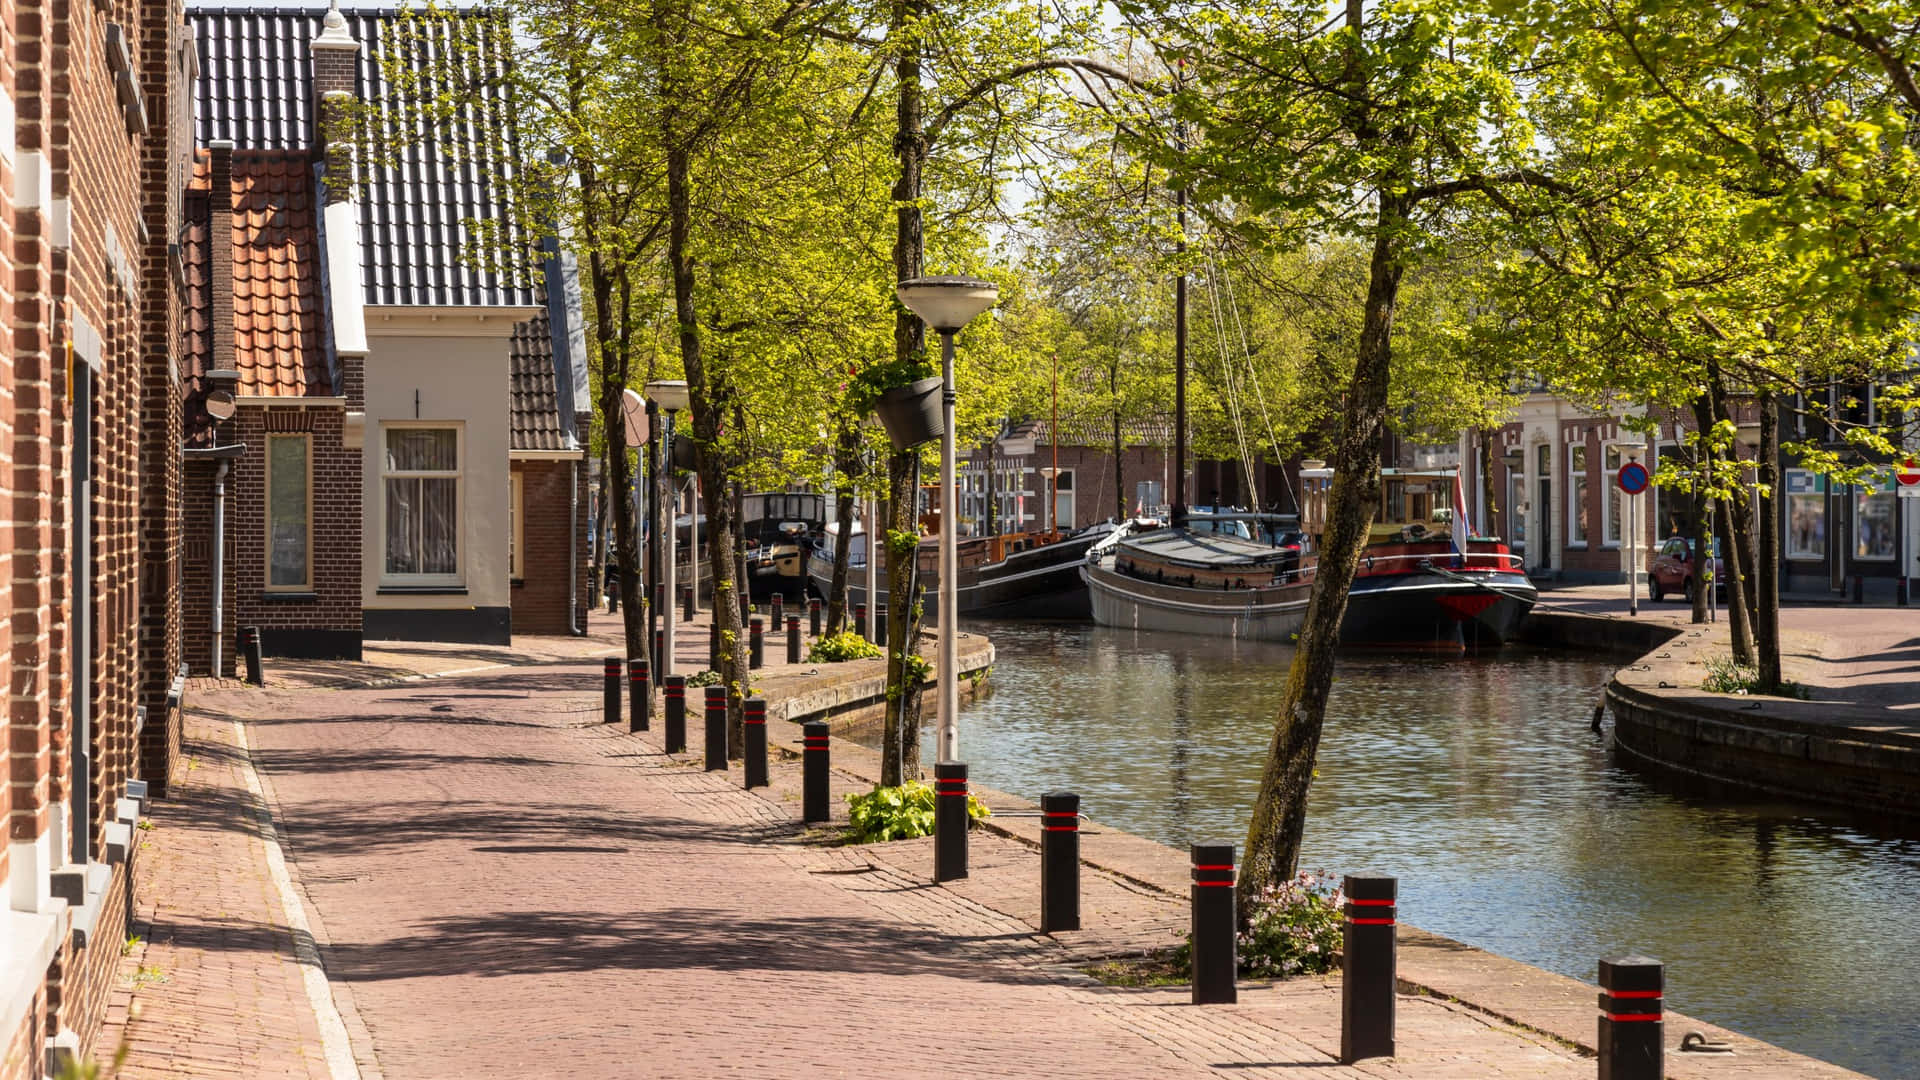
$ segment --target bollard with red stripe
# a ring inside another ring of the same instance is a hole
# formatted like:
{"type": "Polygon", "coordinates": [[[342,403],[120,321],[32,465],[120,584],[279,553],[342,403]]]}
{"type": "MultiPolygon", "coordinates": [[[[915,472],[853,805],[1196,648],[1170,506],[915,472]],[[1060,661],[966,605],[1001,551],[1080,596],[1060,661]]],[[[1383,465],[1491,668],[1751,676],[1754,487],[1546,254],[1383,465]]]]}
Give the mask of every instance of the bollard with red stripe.
{"type": "Polygon", "coordinates": [[[693,622],[695,611],[695,594],[692,586],[681,586],[682,621],[689,623],[693,622]]]}
{"type": "Polygon", "coordinates": [[[685,699],[686,677],[681,675],[670,675],[663,678],[664,714],[664,750],[668,753],[682,753],[686,747],[686,703],[685,699]]]}
{"type": "Polygon", "coordinates": [[[1392,1057],[1395,1052],[1397,878],[1377,875],[1347,875],[1342,885],[1347,898],[1343,931],[1341,1062],[1348,1065],[1365,1058],[1392,1057]]]}
{"type": "Polygon", "coordinates": [[[604,658],[603,670],[604,680],[604,712],[603,719],[605,723],[616,723],[620,720],[623,691],[621,685],[621,660],[616,657],[604,658]]]}
{"type": "Polygon", "coordinates": [[[971,821],[968,812],[968,767],[964,763],[941,761],[934,765],[935,811],[935,844],[934,879],[936,883],[968,877],[968,829],[971,821]]]}
{"type": "Polygon", "coordinates": [[[630,702],[630,732],[640,732],[649,730],[651,713],[651,672],[648,660],[642,658],[628,660],[628,671],[630,702]]]}
{"type": "Polygon", "coordinates": [[[727,689],[718,685],[705,687],[704,743],[705,771],[724,771],[727,767],[727,689]]]}
{"type": "Polygon", "coordinates": [[[743,708],[744,759],[743,775],[743,787],[749,788],[769,786],[768,767],[768,736],[766,722],[767,704],[764,698],[756,697],[745,700],[743,708]]]}
{"type": "Polygon", "coordinates": [[[854,628],[856,633],[866,637],[867,619],[867,604],[859,603],[854,606],[854,628]]]}
{"type": "Polygon", "coordinates": [[[817,598],[809,598],[808,603],[809,630],[810,636],[817,638],[821,632],[821,601],[817,598]]]}
{"type": "Polygon", "coordinates": [[[1231,1004],[1237,1002],[1237,962],[1234,845],[1194,845],[1190,847],[1192,866],[1191,903],[1192,1004],[1231,1004]]]}
{"type": "Polygon", "coordinates": [[[785,622],[787,658],[787,664],[796,665],[801,662],[801,637],[799,629],[799,615],[788,615],[785,622]]]}
{"type": "Polygon", "coordinates": [[[771,598],[770,616],[772,625],[777,628],[785,625],[784,602],[784,593],[775,592],[771,598]]]}
{"type": "Polygon", "coordinates": [[[830,745],[829,724],[823,721],[811,721],[803,724],[803,823],[824,822],[830,819],[829,771],[830,767],[830,745]]]}
{"type": "Polygon", "coordinates": [[[762,619],[758,617],[750,619],[749,628],[749,669],[760,669],[764,663],[764,627],[762,619]]]}
{"type": "Polygon", "coordinates": [[[1079,795],[1057,791],[1041,795],[1042,824],[1041,851],[1042,862],[1040,931],[1044,933],[1080,929],[1079,795]]]}
{"type": "Polygon", "coordinates": [[[1636,955],[1603,959],[1599,963],[1598,1080],[1662,1080],[1664,1065],[1664,1024],[1663,1015],[1664,967],[1658,960],[1636,955]]]}

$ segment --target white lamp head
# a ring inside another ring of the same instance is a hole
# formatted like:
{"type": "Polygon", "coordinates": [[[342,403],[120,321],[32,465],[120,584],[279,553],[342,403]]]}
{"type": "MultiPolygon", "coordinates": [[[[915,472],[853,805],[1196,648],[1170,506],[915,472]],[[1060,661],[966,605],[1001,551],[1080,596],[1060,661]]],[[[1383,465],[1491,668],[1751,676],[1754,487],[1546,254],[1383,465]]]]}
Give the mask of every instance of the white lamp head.
{"type": "Polygon", "coordinates": [[[997,286],[990,281],[962,276],[937,276],[906,280],[898,284],[897,293],[902,303],[935,330],[944,333],[955,333],[997,302],[998,294],[997,286]]]}
{"type": "Polygon", "coordinates": [[[672,412],[682,411],[688,407],[690,400],[688,385],[684,380],[653,380],[646,384],[647,396],[653,400],[659,408],[672,412]]]}

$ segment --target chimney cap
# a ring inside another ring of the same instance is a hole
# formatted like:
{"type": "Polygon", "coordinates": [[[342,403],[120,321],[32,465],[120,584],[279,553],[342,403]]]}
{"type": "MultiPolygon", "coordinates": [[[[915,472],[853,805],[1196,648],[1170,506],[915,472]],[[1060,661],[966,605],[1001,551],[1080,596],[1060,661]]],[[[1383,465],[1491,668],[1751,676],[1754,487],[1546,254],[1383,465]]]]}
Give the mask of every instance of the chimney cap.
{"type": "Polygon", "coordinates": [[[358,52],[361,45],[355,40],[348,28],[347,23],[339,7],[339,0],[330,0],[329,10],[324,17],[322,30],[312,43],[314,49],[348,49],[358,52]]]}

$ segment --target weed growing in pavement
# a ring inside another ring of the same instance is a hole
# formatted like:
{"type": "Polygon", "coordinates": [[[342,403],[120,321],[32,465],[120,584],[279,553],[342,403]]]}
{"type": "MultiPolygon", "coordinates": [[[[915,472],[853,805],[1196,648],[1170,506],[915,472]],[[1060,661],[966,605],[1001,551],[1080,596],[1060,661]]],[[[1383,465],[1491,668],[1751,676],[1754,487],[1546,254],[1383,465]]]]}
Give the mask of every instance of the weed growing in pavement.
{"type": "Polygon", "coordinates": [[[845,631],[821,637],[811,645],[807,657],[809,663],[833,663],[884,656],[883,651],[856,633],[845,631]]]}
{"type": "Polygon", "coordinates": [[[137,823],[137,828],[143,831],[152,831],[155,827],[150,819],[143,819],[137,823]]]}
{"type": "MultiPolygon", "coordinates": [[[[880,842],[929,836],[934,832],[934,792],[930,785],[922,781],[910,781],[898,787],[877,786],[867,794],[848,794],[850,828],[849,837],[852,843],[880,842]]],[[[970,793],[967,800],[970,819],[977,820],[991,816],[988,808],[970,793]]]]}
{"type": "Polygon", "coordinates": [[[1083,970],[1104,985],[1131,988],[1146,988],[1185,985],[1191,981],[1189,960],[1182,950],[1160,950],[1136,956],[1115,957],[1088,965],[1083,970]]]}
{"type": "Polygon", "coordinates": [[[158,965],[141,965],[132,977],[133,985],[137,988],[165,983],[170,980],[170,976],[166,975],[158,965]]]}
{"type": "Polygon", "coordinates": [[[123,944],[122,953],[123,957],[129,955],[144,943],[143,938],[139,935],[129,935],[123,944]]]}
{"type": "MultiPolygon", "coordinates": [[[[1737,695],[1764,694],[1757,667],[1740,663],[1730,656],[1709,658],[1704,662],[1708,673],[1701,687],[1711,692],[1737,695]]],[[[1771,695],[1805,700],[1810,696],[1807,688],[1790,680],[1783,680],[1782,685],[1771,691],[1771,695]]]]}

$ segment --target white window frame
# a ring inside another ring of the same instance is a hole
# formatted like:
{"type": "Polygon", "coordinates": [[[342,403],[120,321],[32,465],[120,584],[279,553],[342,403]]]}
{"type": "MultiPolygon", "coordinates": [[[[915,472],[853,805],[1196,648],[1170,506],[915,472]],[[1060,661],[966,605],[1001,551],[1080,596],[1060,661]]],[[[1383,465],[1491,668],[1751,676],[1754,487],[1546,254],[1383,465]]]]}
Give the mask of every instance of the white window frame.
{"type": "Polygon", "coordinates": [[[1802,469],[1784,470],[1782,500],[1785,517],[1782,525],[1784,554],[1787,559],[1817,561],[1827,558],[1829,542],[1829,496],[1818,474],[1802,469]],[[1809,549],[1797,546],[1794,514],[1796,502],[1802,500],[1812,500],[1818,508],[1820,539],[1817,547],[1809,549]],[[1805,485],[1806,490],[1795,490],[1797,483],[1805,485]]]}
{"type": "Polygon", "coordinates": [[[524,470],[516,469],[511,472],[509,508],[510,580],[523,581],[525,577],[525,535],[524,470]]]}
{"type": "Polygon", "coordinates": [[[279,593],[304,593],[314,591],[313,573],[314,521],[313,494],[313,440],[310,433],[300,432],[281,433],[271,432],[265,435],[263,513],[265,559],[262,568],[264,591],[279,593]],[[298,439],[305,443],[304,505],[306,521],[306,544],[303,581],[297,584],[274,584],[273,579],[273,442],[282,439],[298,439]]]}
{"type": "Polygon", "coordinates": [[[1621,500],[1625,497],[1618,487],[1617,480],[1618,470],[1627,462],[1627,450],[1621,444],[1603,444],[1601,473],[1599,480],[1603,487],[1602,510],[1603,533],[1601,546],[1606,549],[1620,549],[1623,545],[1623,509],[1621,500]]]}
{"type": "Polygon", "coordinates": [[[465,424],[461,421],[382,421],[377,451],[379,466],[379,483],[377,491],[380,585],[390,587],[463,587],[467,545],[465,509],[465,424]],[[396,477],[451,477],[455,482],[454,518],[455,522],[455,571],[450,574],[395,574],[387,571],[387,480],[396,477]],[[455,456],[456,468],[450,472],[408,472],[390,473],[387,467],[387,432],[406,429],[452,430],[455,434],[456,446],[455,456]]]}
{"type": "Polygon", "coordinates": [[[1565,459],[1565,477],[1566,535],[1565,548],[1583,550],[1589,547],[1591,536],[1581,535],[1577,526],[1580,511],[1588,496],[1587,481],[1589,474],[1585,454],[1588,446],[1583,435],[1579,441],[1568,441],[1565,459]],[[1573,465],[1576,452],[1581,454],[1581,467],[1576,470],[1573,465]]]}
{"type": "Polygon", "coordinates": [[[1061,468],[1057,472],[1052,484],[1053,510],[1053,524],[1056,531],[1070,531],[1074,528],[1076,490],[1074,478],[1075,468],[1061,468]],[[1066,500],[1067,512],[1062,516],[1061,509],[1061,499],[1063,495],[1066,500]],[[1064,492],[1060,486],[1060,477],[1068,479],[1064,492]]]}

